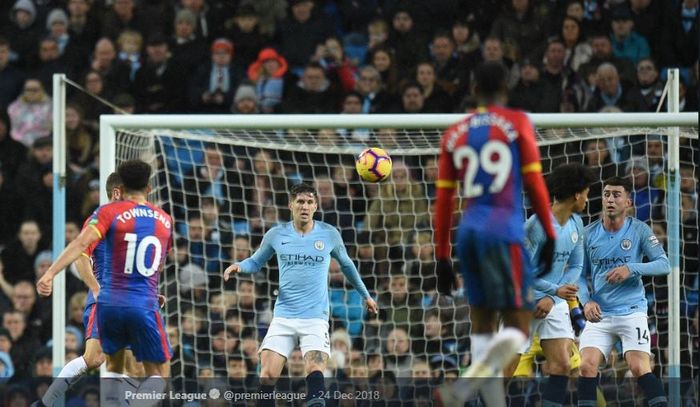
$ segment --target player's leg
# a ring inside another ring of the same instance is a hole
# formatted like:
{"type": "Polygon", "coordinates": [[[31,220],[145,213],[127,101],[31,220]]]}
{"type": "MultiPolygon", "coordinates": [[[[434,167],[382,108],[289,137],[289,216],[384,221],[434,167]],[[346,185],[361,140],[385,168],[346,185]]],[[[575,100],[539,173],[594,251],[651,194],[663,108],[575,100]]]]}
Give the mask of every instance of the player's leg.
{"type": "Polygon", "coordinates": [[[327,321],[317,319],[305,321],[298,326],[298,331],[300,346],[305,362],[305,367],[307,391],[307,406],[311,407],[316,406],[325,406],[325,386],[323,373],[326,368],[327,361],[330,356],[330,350],[329,325],[327,321]]]}
{"type": "Polygon", "coordinates": [[[104,361],[104,357],[101,346],[99,342],[99,331],[97,327],[95,303],[85,309],[83,316],[83,320],[87,339],[83,356],[74,359],[65,365],[56,378],[47,390],[41,400],[45,406],[52,406],[56,399],[63,396],[69,387],[75,383],[86,371],[99,367],[104,361]]]}
{"type": "Polygon", "coordinates": [[[570,361],[571,353],[571,347],[574,337],[574,331],[570,322],[569,308],[566,302],[559,302],[553,306],[547,316],[543,319],[540,330],[542,350],[546,360],[549,373],[549,378],[543,394],[543,403],[552,406],[564,405],[571,367],[570,361]]]}
{"type": "Polygon", "coordinates": [[[124,367],[123,371],[131,378],[140,378],[147,377],[145,369],[143,364],[137,361],[131,349],[126,349],[124,353],[124,367]]]}
{"type": "Polygon", "coordinates": [[[617,324],[620,330],[620,335],[625,359],[633,376],[637,378],[638,383],[645,395],[648,405],[653,407],[666,406],[668,402],[662,383],[652,372],[651,367],[651,354],[649,333],[647,315],[643,313],[638,313],[621,317],[616,317],[617,324]]]}
{"type": "Polygon", "coordinates": [[[128,332],[131,328],[122,307],[115,307],[98,304],[96,317],[99,330],[102,349],[105,355],[107,372],[102,377],[101,405],[110,406],[120,406],[124,400],[124,386],[126,377],[124,374],[124,350],[129,345],[128,332]]]}
{"type": "Polygon", "coordinates": [[[578,405],[584,407],[592,407],[596,406],[597,395],[598,375],[599,366],[605,361],[615,343],[618,339],[613,326],[611,317],[604,317],[600,322],[594,323],[587,323],[580,337],[580,345],[579,345],[581,357],[580,374],[578,380],[578,405]]]}
{"type": "MultiPolygon", "coordinates": [[[[296,346],[297,339],[295,330],[290,320],[283,318],[273,318],[269,327],[267,333],[260,346],[260,359],[261,367],[259,392],[266,394],[273,394],[276,382],[279,378],[289,356],[296,346]]],[[[257,405],[262,407],[275,406],[275,400],[271,398],[258,400],[257,405]]]]}

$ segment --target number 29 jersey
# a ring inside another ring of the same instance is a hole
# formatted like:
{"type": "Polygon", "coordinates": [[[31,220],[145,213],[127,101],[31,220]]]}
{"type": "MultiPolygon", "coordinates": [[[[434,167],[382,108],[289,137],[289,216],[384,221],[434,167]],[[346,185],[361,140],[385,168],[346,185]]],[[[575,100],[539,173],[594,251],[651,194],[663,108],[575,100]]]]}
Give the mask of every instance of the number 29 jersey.
{"type": "Polygon", "coordinates": [[[448,183],[460,180],[462,195],[467,201],[462,218],[460,228],[478,231],[511,242],[524,242],[523,175],[529,172],[541,172],[540,156],[536,143],[533,127],[525,112],[494,106],[481,108],[448,129],[443,137],[441,145],[442,158],[439,163],[442,176],[439,182],[448,183]]]}
{"type": "Polygon", "coordinates": [[[99,256],[94,256],[95,267],[101,271],[101,288],[97,303],[115,306],[134,307],[158,310],[158,287],[159,271],[172,244],[172,219],[166,212],[147,202],[141,204],[133,201],[125,200],[100,206],[92,215],[87,224],[98,233],[104,247],[99,256]]]}

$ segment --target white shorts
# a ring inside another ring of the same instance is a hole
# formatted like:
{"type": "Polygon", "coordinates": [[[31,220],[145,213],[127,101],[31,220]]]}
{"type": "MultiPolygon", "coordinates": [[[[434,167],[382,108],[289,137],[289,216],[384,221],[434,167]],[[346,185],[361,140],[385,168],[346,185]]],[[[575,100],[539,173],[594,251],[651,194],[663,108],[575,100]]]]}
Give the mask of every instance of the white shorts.
{"type": "Polygon", "coordinates": [[[619,339],[622,343],[623,356],[628,351],[640,351],[651,355],[650,342],[650,335],[648,323],[648,318],[646,313],[634,313],[629,315],[603,317],[601,321],[596,323],[591,322],[587,322],[583,331],[580,336],[580,349],[591,347],[599,349],[604,356],[606,361],[612,349],[619,339]]]}
{"type": "Polygon", "coordinates": [[[320,351],[326,353],[330,358],[330,349],[329,326],[328,321],[320,319],[295,319],[274,317],[271,322],[266,335],[261,344],[259,351],[267,349],[271,350],[288,358],[299,343],[303,356],[309,351],[320,351]]]}
{"type": "Polygon", "coordinates": [[[533,319],[530,324],[530,339],[521,350],[521,354],[529,351],[533,339],[536,334],[540,340],[555,339],[574,339],[575,335],[570,321],[568,304],[565,301],[555,304],[545,318],[541,319],[533,319]]]}

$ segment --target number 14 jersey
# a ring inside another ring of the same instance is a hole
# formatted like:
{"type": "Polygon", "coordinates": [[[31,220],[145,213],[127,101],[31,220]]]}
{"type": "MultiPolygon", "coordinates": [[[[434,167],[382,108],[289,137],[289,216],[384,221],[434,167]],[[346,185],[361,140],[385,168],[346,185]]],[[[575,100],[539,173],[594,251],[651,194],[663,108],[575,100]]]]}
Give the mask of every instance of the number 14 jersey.
{"type": "Polygon", "coordinates": [[[139,203],[127,200],[101,205],[91,216],[88,223],[98,234],[104,248],[98,255],[94,254],[95,267],[101,271],[101,290],[97,301],[99,304],[134,307],[158,310],[158,287],[159,271],[172,244],[172,219],[165,211],[147,202],[139,203]]]}
{"type": "Polygon", "coordinates": [[[441,144],[442,156],[449,158],[440,160],[440,182],[453,182],[460,179],[462,195],[467,201],[460,227],[485,233],[512,242],[524,242],[523,175],[529,172],[541,172],[540,156],[536,143],[533,126],[524,112],[495,106],[481,108],[445,131],[441,144]]]}

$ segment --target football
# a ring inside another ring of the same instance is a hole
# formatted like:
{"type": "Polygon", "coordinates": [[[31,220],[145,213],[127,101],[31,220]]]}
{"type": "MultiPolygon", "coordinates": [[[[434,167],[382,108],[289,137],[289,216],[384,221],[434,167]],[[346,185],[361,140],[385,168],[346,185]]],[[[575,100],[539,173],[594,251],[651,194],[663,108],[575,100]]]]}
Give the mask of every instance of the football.
{"type": "Polygon", "coordinates": [[[385,150],[376,147],[366,149],[359,154],[356,160],[356,171],[362,179],[368,182],[379,182],[385,180],[390,176],[392,169],[392,160],[385,150]]]}

